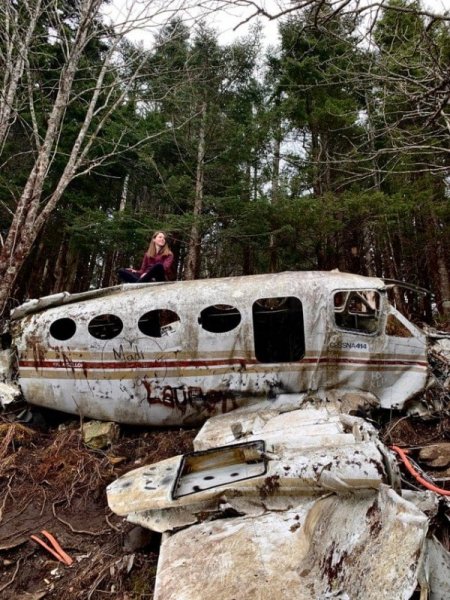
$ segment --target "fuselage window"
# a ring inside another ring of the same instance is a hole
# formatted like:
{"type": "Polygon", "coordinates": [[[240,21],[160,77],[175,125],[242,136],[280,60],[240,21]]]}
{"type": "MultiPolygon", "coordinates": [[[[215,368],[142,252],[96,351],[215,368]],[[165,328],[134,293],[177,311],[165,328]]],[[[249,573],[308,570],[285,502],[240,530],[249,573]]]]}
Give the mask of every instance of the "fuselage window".
{"type": "Polygon", "coordinates": [[[334,316],[336,325],[340,328],[348,331],[366,334],[372,334],[377,332],[379,327],[380,313],[380,296],[378,292],[374,290],[351,290],[349,291],[339,291],[334,294],[334,316]]]}
{"type": "Polygon", "coordinates": [[[121,333],[123,326],[121,319],[115,315],[111,314],[103,314],[95,317],[89,322],[88,329],[89,333],[95,338],[103,340],[108,339],[112,339],[121,333]]]}
{"type": "Polygon", "coordinates": [[[238,309],[230,305],[224,304],[216,304],[208,307],[202,310],[198,321],[204,330],[214,333],[222,333],[230,331],[236,328],[241,323],[241,315],[238,309]]]}
{"type": "Polygon", "coordinates": [[[152,337],[162,337],[175,332],[180,322],[179,316],[173,311],[166,309],[157,309],[148,312],[141,316],[138,322],[138,328],[143,334],[152,337]]]}
{"type": "Polygon", "coordinates": [[[61,318],[54,321],[50,326],[50,333],[52,337],[58,340],[64,341],[70,339],[75,334],[76,328],[76,323],[70,318],[61,318]]]}
{"type": "Polygon", "coordinates": [[[301,301],[295,297],[272,297],[260,299],[254,302],[252,309],[253,317],[253,327],[255,347],[255,354],[258,361],[265,363],[290,362],[299,360],[304,356],[305,350],[303,312],[301,301]]]}

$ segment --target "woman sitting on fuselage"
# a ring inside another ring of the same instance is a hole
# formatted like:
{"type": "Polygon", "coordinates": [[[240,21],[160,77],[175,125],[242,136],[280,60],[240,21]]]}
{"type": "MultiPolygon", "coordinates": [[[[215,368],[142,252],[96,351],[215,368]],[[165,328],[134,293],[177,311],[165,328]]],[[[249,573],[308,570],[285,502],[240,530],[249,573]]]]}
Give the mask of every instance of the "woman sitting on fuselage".
{"type": "Polygon", "coordinates": [[[117,273],[119,278],[122,282],[129,283],[163,281],[171,279],[171,269],[174,257],[166,241],[166,235],[162,232],[156,232],[152,237],[149,247],[143,258],[140,270],[128,268],[120,268],[117,273]]]}

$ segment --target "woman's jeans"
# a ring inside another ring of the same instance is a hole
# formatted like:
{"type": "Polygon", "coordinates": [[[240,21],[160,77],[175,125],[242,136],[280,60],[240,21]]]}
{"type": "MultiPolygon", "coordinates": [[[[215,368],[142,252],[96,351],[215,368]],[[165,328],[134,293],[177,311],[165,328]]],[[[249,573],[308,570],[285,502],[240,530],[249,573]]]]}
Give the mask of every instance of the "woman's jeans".
{"type": "Polygon", "coordinates": [[[165,274],[163,265],[159,263],[154,264],[148,272],[141,276],[137,273],[132,272],[128,269],[121,268],[116,272],[120,280],[125,283],[142,283],[158,281],[165,281],[165,274]]]}

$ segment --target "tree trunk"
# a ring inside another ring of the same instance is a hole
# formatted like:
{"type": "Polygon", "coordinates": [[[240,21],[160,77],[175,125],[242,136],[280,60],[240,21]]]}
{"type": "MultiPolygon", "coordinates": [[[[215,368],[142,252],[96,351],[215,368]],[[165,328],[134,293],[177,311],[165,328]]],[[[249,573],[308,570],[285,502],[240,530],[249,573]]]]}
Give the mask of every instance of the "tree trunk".
{"type": "MultiPolygon", "coordinates": [[[[101,287],[109,287],[116,283],[116,271],[118,267],[118,262],[120,255],[120,250],[116,249],[115,250],[108,252],[104,260],[104,266],[101,287]]],[[[119,213],[124,213],[127,203],[129,183],[130,175],[127,173],[124,178],[120,200],[119,209],[119,213]]]]}
{"type": "Polygon", "coordinates": [[[57,186],[44,208],[40,210],[40,206],[45,179],[51,163],[52,154],[57,146],[65,111],[69,101],[73,83],[79,62],[87,42],[90,29],[101,5],[101,0],[82,0],[80,7],[80,23],[66,63],[61,72],[55,102],[51,110],[44,139],[38,150],[34,164],[20,198],[0,256],[0,314],[4,315],[18,274],[31,250],[37,236],[71,180],[76,170],[76,162],[79,157],[81,144],[90,122],[85,121],[72,150],[71,155],[57,186]]]}
{"type": "MultiPolygon", "coordinates": [[[[274,144],[272,166],[272,178],[271,201],[273,207],[275,207],[279,200],[280,175],[281,145],[281,139],[282,135],[281,130],[281,124],[278,120],[274,137],[274,144]]],[[[275,238],[275,235],[271,232],[269,240],[269,271],[273,273],[278,270],[278,255],[275,238]]]]}
{"type": "Polygon", "coordinates": [[[200,232],[199,219],[203,209],[204,187],[205,138],[206,132],[207,102],[203,101],[201,107],[201,115],[197,156],[195,197],[193,211],[193,222],[190,233],[190,237],[188,245],[185,274],[184,275],[185,279],[190,280],[198,277],[200,268],[200,246],[201,236],[200,232]]]}
{"type": "Polygon", "coordinates": [[[437,291],[437,306],[441,315],[446,318],[450,317],[450,282],[449,271],[446,262],[446,255],[441,233],[441,224],[431,207],[429,216],[426,225],[427,229],[428,249],[428,259],[429,269],[432,274],[437,291]]]}
{"type": "Polygon", "coordinates": [[[14,109],[17,90],[27,61],[30,46],[41,11],[42,0],[36,0],[35,4],[25,4],[18,10],[7,0],[4,4],[4,12],[3,17],[5,21],[4,28],[5,35],[3,53],[3,69],[0,99],[0,154],[7,136],[9,128],[14,117],[14,109]],[[22,32],[20,11],[24,6],[28,17],[25,31],[22,32]]]}
{"type": "Polygon", "coordinates": [[[376,277],[375,250],[375,246],[374,233],[373,228],[371,224],[365,224],[362,228],[362,259],[364,270],[364,274],[371,277],[376,277]]]}
{"type": "MultiPolygon", "coordinates": [[[[385,243],[383,255],[384,272],[383,274],[386,278],[393,279],[399,279],[394,253],[394,251],[389,234],[385,243]]],[[[393,287],[393,295],[395,306],[402,314],[406,314],[406,309],[404,300],[402,293],[398,287],[393,287]]]]}

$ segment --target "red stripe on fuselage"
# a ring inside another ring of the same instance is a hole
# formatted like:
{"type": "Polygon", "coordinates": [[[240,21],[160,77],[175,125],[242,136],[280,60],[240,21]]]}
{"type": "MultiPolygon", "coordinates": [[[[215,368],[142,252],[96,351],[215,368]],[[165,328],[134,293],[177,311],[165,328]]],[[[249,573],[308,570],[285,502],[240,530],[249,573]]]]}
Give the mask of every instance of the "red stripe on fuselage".
{"type": "Polygon", "coordinates": [[[145,360],[139,361],[87,361],[33,360],[19,360],[19,367],[30,367],[42,369],[132,369],[171,367],[172,368],[187,368],[225,366],[239,366],[244,367],[253,365],[296,364],[336,364],[395,366],[405,366],[428,367],[428,363],[423,361],[392,359],[373,359],[334,357],[307,358],[297,361],[277,363],[262,363],[254,359],[199,360],[181,360],[165,359],[149,361],[145,360]]]}

